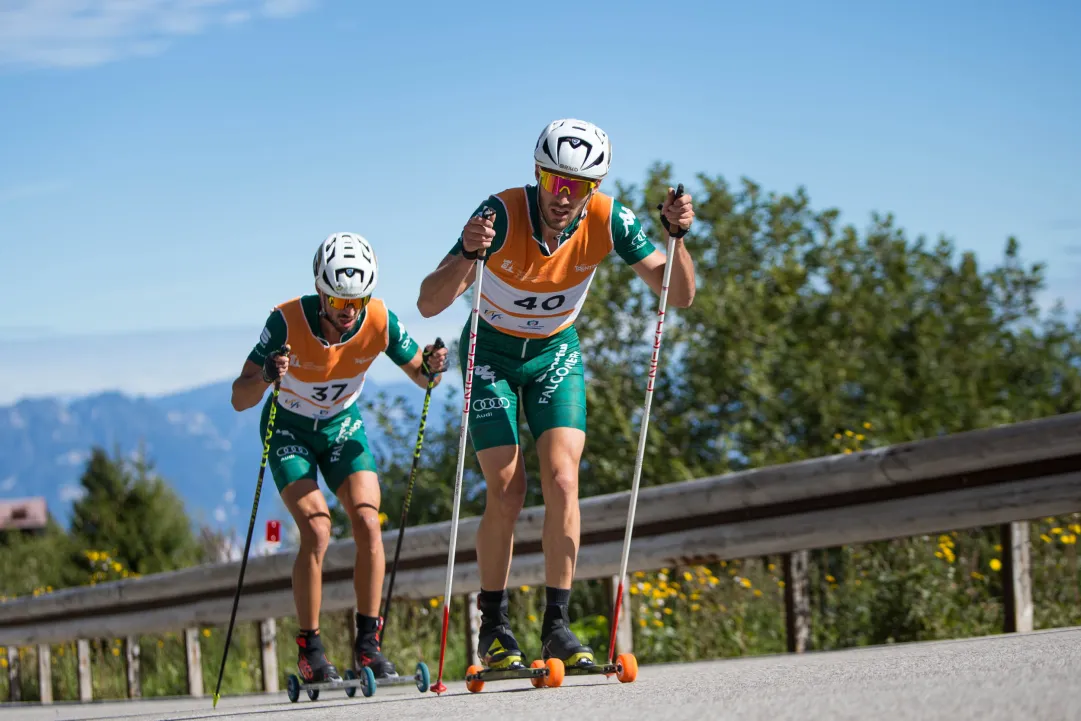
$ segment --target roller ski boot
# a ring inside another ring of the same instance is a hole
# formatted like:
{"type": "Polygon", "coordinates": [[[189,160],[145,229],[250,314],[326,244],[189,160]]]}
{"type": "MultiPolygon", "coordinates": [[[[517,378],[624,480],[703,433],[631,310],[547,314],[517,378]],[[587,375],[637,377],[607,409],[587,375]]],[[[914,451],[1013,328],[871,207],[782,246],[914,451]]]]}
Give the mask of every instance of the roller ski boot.
{"type": "MultiPolygon", "coordinates": [[[[297,664],[300,675],[290,674],[287,679],[287,694],[291,702],[297,702],[301,690],[305,690],[312,701],[318,700],[320,690],[344,689],[349,697],[355,696],[356,689],[361,683],[351,670],[347,670],[345,680],[327,657],[318,631],[303,631],[295,636],[298,647],[298,660],[297,664]]],[[[365,690],[366,697],[372,695],[365,690]]]]}
{"type": "Polygon", "coordinates": [[[305,684],[318,684],[341,681],[343,680],[337,669],[327,658],[321,637],[317,631],[303,631],[296,636],[296,642],[298,646],[298,659],[297,663],[300,677],[305,684]]]}
{"type": "Polygon", "coordinates": [[[472,665],[467,669],[466,680],[467,689],[474,694],[480,692],[488,681],[515,679],[529,679],[535,687],[549,686],[554,687],[561,685],[563,678],[563,667],[558,658],[549,663],[537,660],[529,668],[524,664],[521,649],[510,628],[507,610],[507,599],[505,594],[497,612],[482,607],[482,621],[478,636],[478,657],[483,665],[472,665]]]}
{"type": "Polygon", "coordinates": [[[354,650],[354,668],[359,674],[365,668],[369,668],[377,682],[397,681],[399,677],[396,668],[393,663],[382,654],[379,635],[381,625],[379,619],[364,616],[356,613],[357,635],[354,650]]]}
{"type": "Polygon", "coordinates": [[[545,661],[551,658],[557,658],[562,661],[568,671],[575,668],[588,668],[595,665],[593,651],[589,646],[581,644],[579,640],[569,626],[559,622],[542,639],[542,657],[545,661]]]}
{"type": "Polygon", "coordinates": [[[562,618],[555,619],[542,639],[542,657],[546,663],[556,659],[563,663],[566,676],[601,674],[610,677],[615,675],[621,683],[633,682],[637,675],[637,662],[633,654],[626,653],[620,654],[614,663],[598,664],[590,647],[581,643],[569,626],[566,609],[562,609],[562,618]]]}

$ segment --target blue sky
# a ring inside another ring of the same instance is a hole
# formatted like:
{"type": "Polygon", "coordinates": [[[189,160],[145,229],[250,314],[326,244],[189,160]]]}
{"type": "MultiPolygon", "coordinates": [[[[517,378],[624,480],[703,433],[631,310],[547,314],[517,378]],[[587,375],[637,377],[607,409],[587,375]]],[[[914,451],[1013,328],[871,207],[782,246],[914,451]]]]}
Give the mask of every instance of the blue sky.
{"type": "MultiPolygon", "coordinates": [[[[1050,294],[1081,310],[1078,276],[1081,244],[1081,52],[1081,3],[736,3],[732,2],[515,4],[487,2],[413,4],[291,0],[91,0],[84,2],[0,0],[0,334],[0,404],[28,395],[89,393],[106,388],[157,394],[235,375],[272,305],[311,290],[310,261],[315,245],[332,230],[350,230],[368,236],[379,253],[382,277],[378,292],[422,341],[456,335],[468,313],[462,304],[427,322],[414,310],[418,284],[452,244],[469,213],[486,194],[532,180],[531,148],[541,127],[558,116],[590,119],[608,131],[614,142],[613,179],[639,183],[653,161],[668,160],[693,191],[693,174],[748,176],[773,191],[806,186],[816,207],[839,206],[845,221],[864,227],[872,210],[891,211],[911,234],[944,235],[993,264],[1010,234],[1019,236],[1026,260],[1050,262],[1050,294]]],[[[388,359],[380,359],[373,378],[401,378],[388,359]]]]}

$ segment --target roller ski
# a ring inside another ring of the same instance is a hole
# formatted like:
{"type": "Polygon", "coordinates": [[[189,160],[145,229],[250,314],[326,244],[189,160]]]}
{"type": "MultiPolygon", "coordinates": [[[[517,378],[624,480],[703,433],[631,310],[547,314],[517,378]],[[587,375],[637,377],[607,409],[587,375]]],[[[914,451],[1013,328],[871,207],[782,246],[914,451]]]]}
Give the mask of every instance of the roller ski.
{"type": "Polygon", "coordinates": [[[593,651],[589,646],[581,644],[576,636],[567,624],[565,616],[562,622],[557,621],[542,641],[542,661],[535,661],[534,664],[546,662],[553,658],[563,661],[565,676],[596,675],[615,676],[623,683],[633,682],[637,674],[637,663],[633,654],[621,654],[614,663],[596,664],[593,651]]]}
{"type": "Polygon", "coordinates": [[[465,681],[468,691],[475,693],[482,691],[486,682],[513,679],[529,679],[534,687],[560,687],[564,677],[564,665],[560,659],[535,660],[528,668],[523,662],[523,657],[517,642],[506,623],[497,626],[486,628],[483,624],[478,639],[478,644],[481,651],[480,655],[483,665],[471,665],[467,670],[465,681]]]}
{"type": "Polygon", "coordinates": [[[426,692],[430,685],[430,671],[424,662],[418,662],[413,675],[407,678],[399,675],[394,664],[381,653],[381,644],[382,622],[376,622],[373,627],[372,620],[357,614],[357,638],[354,650],[354,668],[364,681],[366,691],[369,684],[371,688],[370,693],[366,692],[365,697],[374,694],[376,687],[415,684],[420,692],[426,692]]]}
{"type": "Polygon", "coordinates": [[[327,657],[319,633],[304,632],[297,635],[296,640],[299,648],[298,661],[298,669],[301,675],[290,674],[287,679],[287,695],[291,702],[297,702],[302,689],[313,702],[319,699],[320,691],[344,689],[348,697],[353,697],[358,687],[362,688],[364,696],[371,696],[376,686],[370,669],[366,669],[360,676],[351,669],[347,670],[344,679],[327,657]]]}

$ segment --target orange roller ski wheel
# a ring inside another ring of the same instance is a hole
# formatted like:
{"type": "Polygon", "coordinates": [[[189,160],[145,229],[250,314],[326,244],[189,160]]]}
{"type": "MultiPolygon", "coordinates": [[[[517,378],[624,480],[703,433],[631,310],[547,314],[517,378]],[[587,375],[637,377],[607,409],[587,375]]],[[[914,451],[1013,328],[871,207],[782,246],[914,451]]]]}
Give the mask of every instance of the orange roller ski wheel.
{"type": "Polygon", "coordinates": [[[557,688],[561,686],[563,682],[565,674],[565,668],[562,660],[555,658],[550,658],[543,664],[547,667],[548,673],[544,680],[544,686],[551,688],[557,688]]]}
{"type": "Polygon", "coordinates": [[[484,681],[478,678],[469,678],[480,674],[483,669],[481,666],[472,665],[467,668],[467,683],[466,681],[467,690],[472,693],[478,693],[483,690],[485,683],[484,681]]]}
{"type": "MultiPolygon", "coordinates": [[[[545,676],[538,675],[530,677],[531,684],[536,688],[542,688],[545,684],[545,676]]],[[[545,662],[540,659],[535,659],[530,666],[533,669],[541,669],[545,668],[545,662]]]]}
{"type": "Polygon", "coordinates": [[[638,668],[636,657],[630,653],[623,653],[618,656],[616,662],[616,676],[621,683],[630,683],[635,681],[637,676],[638,668]]]}

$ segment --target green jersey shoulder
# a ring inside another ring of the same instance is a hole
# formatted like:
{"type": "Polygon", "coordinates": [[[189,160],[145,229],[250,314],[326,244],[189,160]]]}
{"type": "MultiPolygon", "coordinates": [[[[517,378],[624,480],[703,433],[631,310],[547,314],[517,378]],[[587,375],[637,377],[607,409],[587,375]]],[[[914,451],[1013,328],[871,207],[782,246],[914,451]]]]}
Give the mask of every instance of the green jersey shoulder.
{"type": "MultiPolygon", "coordinates": [[[[287,338],[287,324],[280,309],[274,309],[267,318],[258,340],[247,358],[255,364],[262,366],[270,353],[280,350],[285,345],[287,338]]],[[[419,347],[395,313],[388,308],[388,344],[384,352],[397,365],[404,365],[411,361],[419,347]]],[[[301,297],[301,304],[309,330],[318,338],[325,342],[319,321],[319,299],[316,294],[301,297]]],[[[343,337],[342,342],[347,341],[355,335],[358,330],[352,330],[343,337]]],[[[359,329],[361,324],[358,322],[355,329],[359,329]]]]}
{"type": "MultiPolygon", "coordinates": [[[[621,259],[629,265],[634,265],[650,255],[655,248],[633,210],[613,197],[610,224],[610,228],[614,249],[621,259]]],[[[492,195],[476,207],[473,215],[480,215],[486,208],[494,212],[493,227],[495,234],[488,255],[493,255],[501,249],[506,240],[508,225],[508,215],[504,205],[496,196],[492,195]]],[[[540,242],[540,231],[535,225],[539,212],[537,205],[537,188],[528,184],[525,188],[529,203],[533,237],[540,242]]],[[[461,256],[463,248],[461,234],[450,251],[450,255],[461,256]]],[[[577,218],[568,230],[564,232],[563,242],[571,236],[578,223],[577,218]]],[[[547,246],[541,242],[542,252],[548,253],[547,246]]]]}

